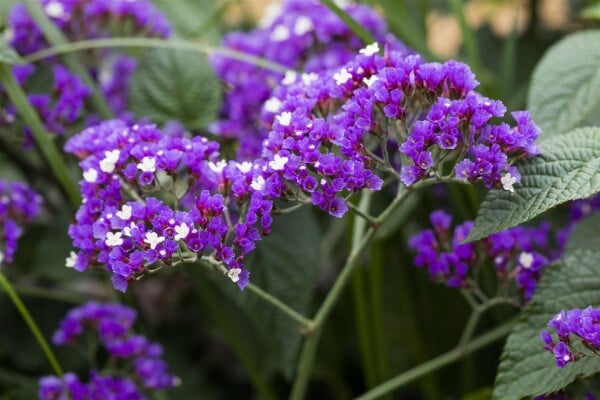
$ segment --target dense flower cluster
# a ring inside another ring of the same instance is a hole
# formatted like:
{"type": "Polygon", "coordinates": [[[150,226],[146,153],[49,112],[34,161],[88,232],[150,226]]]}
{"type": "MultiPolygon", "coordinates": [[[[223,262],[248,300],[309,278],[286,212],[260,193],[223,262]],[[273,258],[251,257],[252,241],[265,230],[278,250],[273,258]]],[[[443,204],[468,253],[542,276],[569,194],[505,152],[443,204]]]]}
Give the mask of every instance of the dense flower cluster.
{"type": "MultiPolygon", "coordinates": [[[[129,36],[138,35],[158,37],[168,37],[171,33],[170,25],[162,13],[148,0],[108,0],[104,1],[78,0],[42,0],[41,5],[45,13],[56,26],[72,41],[110,37],[112,34],[129,36]],[[128,31],[121,32],[115,31],[125,26],[128,31]]],[[[58,59],[52,58],[35,68],[31,65],[13,67],[13,72],[18,82],[28,90],[28,98],[37,111],[49,132],[61,135],[77,121],[87,117],[87,123],[99,120],[86,109],[86,102],[91,94],[91,89],[85,86],[77,75],[70,72],[60,64],[58,59]],[[54,80],[53,87],[39,87],[39,82],[44,79],[45,69],[48,65],[52,69],[54,80]]],[[[103,50],[89,50],[84,58],[88,70],[104,95],[113,113],[121,118],[131,119],[131,115],[127,112],[128,94],[128,83],[136,65],[134,58],[103,50]]],[[[43,34],[23,3],[17,3],[11,10],[8,21],[7,38],[13,48],[23,56],[49,47],[43,34]]],[[[16,111],[12,105],[7,104],[8,114],[0,119],[0,125],[12,126],[16,116],[16,111]]],[[[25,128],[26,144],[30,143],[30,133],[25,128]]]]}
{"type": "MultiPolygon", "coordinates": [[[[50,19],[65,35],[70,41],[101,38],[107,37],[114,33],[113,28],[126,27],[131,31],[118,33],[125,35],[129,35],[142,33],[146,36],[165,37],[171,35],[171,27],[165,17],[149,0],[104,0],[100,1],[84,0],[41,0],[41,5],[45,13],[50,19]]],[[[11,10],[8,21],[9,42],[12,47],[21,54],[27,55],[49,46],[42,32],[24,4],[18,3],[11,10]]]]}
{"type": "Polygon", "coordinates": [[[549,224],[542,224],[538,227],[515,227],[492,235],[478,242],[463,243],[473,226],[473,221],[467,221],[451,230],[452,217],[442,211],[435,211],[429,217],[434,229],[427,229],[409,239],[409,245],[418,252],[414,260],[415,266],[427,268],[432,279],[441,281],[452,287],[468,287],[468,277],[487,259],[491,259],[501,281],[514,280],[518,289],[522,292],[525,300],[531,299],[542,270],[549,262],[551,247],[548,241],[549,224]]]}
{"type": "Polygon", "coordinates": [[[468,66],[451,60],[444,64],[426,63],[418,56],[394,52],[379,55],[380,46],[374,43],[360,50],[356,58],[334,73],[291,75],[284,79],[284,84],[268,102],[273,121],[269,137],[263,144],[263,154],[269,165],[268,174],[277,175],[282,182],[289,182],[311,197],[312,203],[338,217],[347,210],[341,195],[365,188],[379,190],[383,180],[374,174],[375,170],[398,177],[408,187],[425,178],[455,177],[475,182],[482,180],[488,188],[495,185],[511,191],[521,177],[511,163],[517,159],[537,154],[538,150],[534,143],[539,131],[527,112],[513,113],[518,125],[512,129],[507,123],[493,124],[493,117],[503,117],[505,109],[501,102],[488,99],[472,91],[478,84],[468,66]]]}
{"type": "MultiPolygon", "coordinates": [[[[311,72],[317,72],[339,67],[354,58],[356,52],[362,47],[362,43],[340,18],[317,0],[287,0],[279,7],[273,8],[271,14],[265,18],[258,29],[247,32],[232,32],[223,38],[223,46],[267,59],[290,69],[311,72]]],[[[268,134],[268,126],[261,121],[261,109],[271,110],[274,102],[268,103],[273,91],[284,77],[283,74],[262,68],[246,62],[219,56],[213,58],[213,64],[218,75],[228,88],[221,112],[221,118],[213,126],[213,131],[220,136],[237,139],[239,143],[239,156],[246,159],[260,155],[262,142],[268,134]]],[[[399,50],[405,47],[388,33],[385,21],[366,5],[347,4],[343,9],[379,41],[399,50]]]]}
{"type": "Polygon", "coordinates": [[[32,219],[38,215],[42,201],[41,196],[34,191],[25,183],[0,180],[0,269],[6,264],[13,262],[18,240],[22,234],[25,227],[32,219]]]}
{"type": "Polygon", "coordinates": [[[259,163],[227,161],[219,159],[218,144],[201,137],[188,138],[165,135],[153,125],[128,125],[118,119],[88,128],[68,141],[65,149],[81,159],[80,165],[83,171],[81,186],[83,202],[76,215],[76,223],[70,227],[69,232],[77,249],[67,260],[67,265],[81,271],[93,264],[104,264],[113,275],[112,280],[118,290],[124,291],[129,282],[156,268],[177,263],[201,255],[211,256],[228,268],[227,275],[242,288],[248,283],[249,273],[243,269],[243,257],[254,249],[256,241],[271,230],[273,204],[268,195],[271,185],[262,176],[262,168],[259,163]]]}
{"type": "Polygon", "coordinates": [[[53,342],[59,346],[75,344],[82,335],[90,333],[98,337],[100,343],[110,357],[120,361],[123,365],[131,364],[133,369],[128,378],[113,376],[107,376],[96,370],[91,371],[89,382],[84,384],[74,373],[68,373],[61,379],[55,376],[47,376],[40,379],[39,386],[39,399],[46,400],[69,398],[74,400],[103,399],[144,399],[137,385],[146,389],[157,390],[175,387],[179,384],[179,379],[168,372],[168,366],[162,358],[162,348],[159,344],[150,342],[146,337],[132,333],[132,327],[136,318],[136,312],[132,309],[118,304],[89,302],[84,305],[71,310],[61,322],[58,330],[54,333],[53,342]]]}
{"type": "Polygon", "coordinates": [[[585,309],[573,309],[566,311],[561,311],[548,322],[548,326],[554,329],[558,337],[558,342],[555,342],[550,332],[545,330],[540,335],[545,344],[545,349],[553,353],[555,357],[558,368],[562,368],[569,363],[576,361],[582,357],[588,355],[600,356],[600,308],[592,308],[591,306],[585,309]]]}

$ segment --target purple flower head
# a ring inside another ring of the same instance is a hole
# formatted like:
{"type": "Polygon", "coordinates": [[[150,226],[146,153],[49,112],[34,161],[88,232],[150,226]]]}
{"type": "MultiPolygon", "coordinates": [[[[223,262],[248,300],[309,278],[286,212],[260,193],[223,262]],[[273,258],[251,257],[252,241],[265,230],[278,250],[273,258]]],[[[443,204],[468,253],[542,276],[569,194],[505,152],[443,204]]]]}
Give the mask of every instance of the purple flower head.
{"type": "Polygon", "coordinates": [[[525,301],[530,301],[545,266],[552,260],[552,247],[548,241],[549,229],[548,224],[542,224],[538,227],[516,227],[494,234],[487,238],[474,243],[463,243],[474,225],[471,220],[451,229],[451,215],[439,210],[431,213],[430,218],[433,229],[425,230],[409,239],[409,244],[417,253],[413,263],[418,267],[427,267],[432,279],[440,280],[452,287],[464,287],[469,273],[482,265],[486,260],[490,260],[496,268],[500,279],[514,281],[515,286],[522,294],[525,301]]]}
{"type": "Polygon", "coordinates": [[[39,214],[42,201],[41,196],[34,191],[25,183],[0,180],[0,270],[3,265],[13,263],[19,239],[27,225],[39,214]]]}
{"type": "MultiPolygon", "coordinates": [[[[221,117],[213,126],[213,132],[225,138],[236,139],[239,143],[239,157],[249,160],[260,155],[263,140],[267,137],[269,127],[280,110],[282,89],[276,86],[281,83],[287,85],[302,81],[307,83],[317,78],[317,72],[339,68],[354,58],[355,54],[363,45],[341,19],[319,2],[314,0],[286,0],[276,12],[261,22],[259,28],[246,33],[234,32],[223,37],[223,46],[261,57],[280,64],[290,70],[285,76],[281,73],[263,69],[245,62],[219,56],[212,59],[216,72],[229,88],[221,112],[221,117]],[[295,74],[294,70],[305,71],[305,74],[295,74]]],[[[385,21],[366,5],[348,5],[343,8],[380,42],[399,50],[406,50],[404,46],[388,34],[385,21]]]]}
{"type": "Polygon", "coordinates": [[[129,283],[152,270],[188,261],[193,257],[210,256],[227,267],[229,278],[241,287],[248,283],[249,272],[243,272],[243,257],[253,249],[261,236],[269,233],[272,222],[271,213],[273,205],[264,173],[266,167],[260,162],[238,162],[219,159],[218,144],[201,137],[175,136],[164,135],[153,125],[130,125],[115,119],[89,128],[68,140],[65,149],[79,157],[83,175],[81,186],[83,202],[69,231],[76,250],[67,261],[67,265],[83,270],[92,265],[103,264],[113,274],[112,280],[116,289],[125,291],[129,283]],[[188,189],[178,195],[172,192],[177,185],[184,185],[188,189]]]}
{"type": "Polygon", "coordinates": [[[171,374],[167,364],[162,358],[162,347],[157,343],[150,342],[146,337],[134,334],[132,328],[136,318],[136,313],[133,309],[119,304],[90,302],[70,310],[60,324],[59,329],[53,334],[53,342],[58,346],[76,344],[84,334],[90,334],[98,338],[101,345],[115,364],[125,369],[127,365],[133,365],[132,376],[133,380],[101,375],[94,371],[90,372],[90,379],[87,384],[81,383],[77,377],[71,373],[65,375],[62,382],[59,378],[51,376],[40,379],[39,386],[39,395],[41,399],[57,399],[69,396],[74,399],[100,398],[105,399],[115,398],[142,399],[139,388],[142,387],[153,390],[172,388],[179,384],[179,378],[171,374]],[[118,395],[123,397],[113,397],[118,395]]]}

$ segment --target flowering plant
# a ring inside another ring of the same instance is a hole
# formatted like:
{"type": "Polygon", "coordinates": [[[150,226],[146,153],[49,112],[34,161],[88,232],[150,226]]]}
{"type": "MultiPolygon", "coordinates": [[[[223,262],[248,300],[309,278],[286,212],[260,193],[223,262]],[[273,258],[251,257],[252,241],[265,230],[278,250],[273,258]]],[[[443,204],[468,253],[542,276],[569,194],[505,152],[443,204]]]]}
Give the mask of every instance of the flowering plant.
{"type": "Polygon", "coordinates": [[[375,7],[332,0],[284,0],[266,11],[258,23],[226,2],[168,2],[164,0],[22,0],[0,15],[3,38],[0,42],[0,284],[49,362],[22,354],[31,339],[8,306],[1,308],[0,319],[9,322],[0,347],[0,390],[11,398],[69,399],[222,398],[389,398],[395,391],[407,397],[596,398],[600,373],[600,244],[597,233],[600,203],[600,149],[598,51],[599,33],[593,10],[582,13],[592,27],[563,35],[541,18],[543,6],[503,11],[541,14],[501,39],[475,19],[480,2],[447,0],[448,17],[457,25],[464,49],[450,58],[439,54],[431,41],[441,9],[374,0],[375,7]],[[442,369],[461,360],[460,368],[442,369]],[[502,63],[494,57],[503,48],[502,63]],[[503,346],[490,346],[507,337],[503,346]]]}

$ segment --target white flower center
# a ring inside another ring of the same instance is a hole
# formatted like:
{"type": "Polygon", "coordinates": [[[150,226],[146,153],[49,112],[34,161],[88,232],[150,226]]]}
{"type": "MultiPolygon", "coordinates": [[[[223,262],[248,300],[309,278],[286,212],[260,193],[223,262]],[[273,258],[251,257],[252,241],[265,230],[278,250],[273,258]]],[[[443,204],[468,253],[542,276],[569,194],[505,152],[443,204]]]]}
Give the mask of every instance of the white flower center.
{"type": "Polygon", "coordinates": [[[143,241],[148,244],[149,244],[151,249],[155,249],[157,245],[164,241],[166,239],[163,237],[158,235],[156,232],[151,231],[146,233],[145,238],[143,241]]]}
{"type": "Polygon", "coordinates": [[[75,266],[77,259],[77,255],[74,251],[70,251],[70,253],[69,257],[66,258],[65,264],[67,268],[72,268],[75,266]]]}
{"type": "Polygon", "coordinates": [[[523,268],[528,269],[532,266],[534,259],[533,255],[531,253],[527,252],[521,252],[519,256],[518,261],[521,266],[523,266],[523,268]]]}
{"type": "Polygon", "coordinates": [[[120,218],[121,220],[125,221],[131,218],[132,212],[132,208],[130,205],[124,204],[121,209],[121,210],[116,213],[116,216],[120,218]]]}
{"type": "Polygon", "coordinates": [[[143,157],[142,162],[137,164],[137,168],[143,172],[152,172],[152,173],[156,171],[156,162],[155,158],[151,157],[143,157]]]}
{"type": "Polygon", "coordinates": [[[235,283],[237,283],[238,282],[240,278],[239,276],[242,271],[242,269],[238,268],[233,268],[229,270],[228,269],[227,276],[235,283]]]}
{"type": "Polygon", "coordinates": [[[177,241],[184,239],[189,235],[190,229],[186,223],[181,223],[181,224],[174,227],[176,234],[173,239],[177,241]]]}
{"type": "Polygon", "coordinates": [[[501,179],[501,183],[503,188],[508,191],[514,193],[514,189],[513,186],[517,181],[516,177],[513,177],[510,172],[504,175],[501,179]]]}
{"type": "Polygon", "coordinates": [[[122,232],[118,232],[112,233],[114,232],[108,232],[105,239],[105,244],[110,247],[112,247],[119,246],[123,244],[123,239],[121,238],[122,234],[122,232]]]}
{"type": "Polygon", "coordinates": [[[371,44],[360,50],[359,51],[360,54],[367,56],[371,56],[378,53],[380,50],[379,46],[377,42],[375,42],[371,44]]]}
{"type": "Polygon", "coordinates": [[[352,78],[352,76],[348,71],[347,69],[343,68],[341,70],[333,75],[334,80],[335,80],[337,85],[341,85],[346,83],[348,80],[352,78]]]}
{"type": "Polygon", "coordinates": [[[90,168],[83,173],[83,177],[85,181],[91,183],[95,183],[97,179],[98,175],[98,171],[96,169],[90,168]]]}
{"type": "Polygon", "coordinates": [[[273,170],[278,171],[283,170],[285,165],[288,161],[288,157],[282,156],[284,157],[282,157],[277,154],[276,153],[273,160],[269,162],[269,165],[273,170]]]}

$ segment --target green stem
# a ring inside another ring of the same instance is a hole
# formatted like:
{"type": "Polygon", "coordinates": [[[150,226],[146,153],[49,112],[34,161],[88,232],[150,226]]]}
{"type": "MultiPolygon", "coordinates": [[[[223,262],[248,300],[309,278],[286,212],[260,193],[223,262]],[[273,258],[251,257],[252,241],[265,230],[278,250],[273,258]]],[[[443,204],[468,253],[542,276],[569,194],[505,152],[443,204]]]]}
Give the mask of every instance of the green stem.
{"type": "Polygon", "coordinates": [[[419,378],[457,361],[474,352],[506,336],[512,329],[516,322],[516,318],[491,330],[471,341],[463,346],[459,346],[429,361],[418,366],[395,377],[370,390],[354,400],[374,400],[419,378]]]}
{"type": "Polygon", "coordinates": [[[246,289],[272,305],[279,310],[296,322],[304,328],[308,330],[312,330],[314,325],[313,321],[307,318],[296,311],[284,303],[280,300],[273,296],[254,284],[250,283],[246,286],[246,289]]]}
{"type": "MultiPolygon", "coordinates": [[[[92,89],[92,101],[97,111],[103,119],[109,119],[114,117],[106,101],[98,89],[87,70],[73,55],[65,55],[63,59],[66,65],[81,78],[86,86],[92,89]]],[[[65,45],[68,41],[63,34],[52,22],[46,15],[40,4],[39,0],[24,0],[25,5],[35,22],[40,28],[49,44],[53,46],[65,45]]]]}
{"type": "Polygon", "coordinates": [[[65,303],[80,304],[84,303],[87,299],[83,294],[72,292],[53,290],[30,286],[23,286],[13,285],[15,291],[20,294],[26,296],[35,297],[48,300],[63,302],[65,303]]]}
{"type": "Polygon", "coordinates": [[[67,166],[56,146],[52,136],[47,133],[42,122],[34,109],[29,102],[26,95],[23,90],[17,83],[8,65],[4,64],[0,64],[0,82],[3,86],[9,98],[21,115],[24,121],[31,130],[32,134],[37,145],[50,167],[53,173],[74,206],[78,206],[80,202],[80,197],[79,190],[76,184],[69,174],[67,166]]]}
{"type": "Polygon", "coordinates": [[[62,369],[51,349],[31,315],[8,280],[6,278],[2,272],[0,272],[0,285],[6,292],[20,314],[25,321],[29,328],[45,355],[52,367],[55,373],[58,377],[62,377],[63,373],[62,369]]]}
{"type": "Polygon", "coordinates": [[[368,280],[369,280],[372,329],[374,341],[374,350],[378,374],[378,383],[389,377],[388,368],[387,346],[384,316],[384,284],[385,280],[384,275],[384,269],[385,265],[383,244],[375,242],[372,248],[372,257],[369,268],[368,280]]]}
{"type": "Polygon", "coordinates": [[[130,47],[161,48],[166,48],[198,52],[208,55],[216,54],[246,62],[268,70],[281,73],[285,73],[289,68],[277,63],[242,52],[226,48],[210,46],[199,43],[181,40],[149,38],[107,38],[103,39],[86,40],[56,45],[48,49],[39,51],[24,57],[25,61],[30,62],[35,62],[56,55],[98,48],[130,47]]]}
{"type": "Polygon", "coordinates": [[[339,7],[331,0],[321,0],[321,3],[331,10],[334,13],[345,23],[352,32],[366,44],[370,44],[376,42],[376,39],[362,26],[353,18],[346,12],[339,7]]]}

